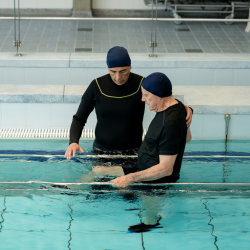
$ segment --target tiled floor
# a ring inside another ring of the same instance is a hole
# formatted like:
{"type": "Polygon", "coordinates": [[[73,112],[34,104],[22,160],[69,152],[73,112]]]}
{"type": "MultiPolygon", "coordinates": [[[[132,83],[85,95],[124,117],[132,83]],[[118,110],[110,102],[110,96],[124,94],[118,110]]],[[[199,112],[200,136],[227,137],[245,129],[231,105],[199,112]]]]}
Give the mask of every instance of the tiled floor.
{"type": "MultiPolygon", "coordinates": [[[[151,50],[149,44],[151,37],[151,21],[97,21],[47,20],[21,20],[21,39],[22,43],[21,52],[72,52],[85,53],[80,50],[97,53],[102,52],[107,52],[110,47],[118,45],[126,47],[130,53],[149,53],[151,50]],[[78,31],[77,28],[87,28],[93,31],[78,31]]],[[[171,22],[159,22],[157,24],[157,38],[158,46],[155,52],[162,53],[187,53],[190,49],[194,49],[203,53],[250,53],[250,33],[245,33],[246,23],[235,23],[231,25],[227,25],[224,23],[210,23],[190,22],[177,25],[171,22]]],[[[0,52],[15,52],[15,47],[13,46],[14,30],[14,25],[12,20],[0,20],[0,52]]]]}

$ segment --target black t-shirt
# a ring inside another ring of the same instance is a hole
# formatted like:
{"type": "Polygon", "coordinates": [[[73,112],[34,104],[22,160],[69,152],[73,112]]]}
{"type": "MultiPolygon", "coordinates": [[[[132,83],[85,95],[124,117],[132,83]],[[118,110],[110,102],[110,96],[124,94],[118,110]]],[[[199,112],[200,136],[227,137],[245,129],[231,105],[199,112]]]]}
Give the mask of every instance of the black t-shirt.
{"type": "Polygon", "coordinates": [[[147,169],[155,165],[159,164],[159,155],[177,155],[173,170],[172,177],[178,177],[181,167],[182,160],[186,143],[187,128],[186,123],[186,117],[187,113],[183,104],[177,100],[178,104],[171,106],[165,110],[156,114],[149,127],[147,133],[138,153],[138,169],[139,171],[147,169]]]}
{"type": "Polygon", "coordinates": [[[74,142],[78,143],[84,126],[90,113],[91,113],[94,108],[97,116],[97,123],[95,131],[95,137],[94,146],[102,150],[127,150],[141,147],[143,129],[142,125],[145,106],[145,103],[141,101],[142,96],[140,87],[143,77],[133,73],[130,73],[128,80],[124,85],[119,86],[113,82],[109,74],[103,76],[92,81],[83,95],[77,113],[74,115],[70,130],[70,143],[74,142]]]}

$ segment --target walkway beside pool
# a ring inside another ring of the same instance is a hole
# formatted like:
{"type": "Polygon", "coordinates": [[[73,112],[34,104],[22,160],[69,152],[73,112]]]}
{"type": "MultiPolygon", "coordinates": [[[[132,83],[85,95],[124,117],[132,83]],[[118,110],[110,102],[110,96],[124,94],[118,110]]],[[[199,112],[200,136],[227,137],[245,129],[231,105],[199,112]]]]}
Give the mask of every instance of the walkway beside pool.
{"type": "MultiPolygon", "coordinates": [[[[22,45],[20,51],[23,52],[73,52],[84,53],[88,52],[99,53],[106,53],[110,47],[117,46],[123,46],[131,53],[150,53],[152,49],[148,46],[151,39],[151,21],[108,21],[93,20],[95,21],[81,20],[21,20],[21,37],[22,45]]],[[[243,54],[250,53],[250,33],[245,32],[246,23],[235,23],[228,25],[223,22],[219,23],[184,22],[180,25],[177,25],[172,22],[167,22],[157,21],[157,38],[158,46],[155,53],[241,53],[243,54]]],[[[15,48],[13,44],[14,37],[13,33],[14,25],[12,20],[0,20],[0,52],[15,52],[15,48]]]]}

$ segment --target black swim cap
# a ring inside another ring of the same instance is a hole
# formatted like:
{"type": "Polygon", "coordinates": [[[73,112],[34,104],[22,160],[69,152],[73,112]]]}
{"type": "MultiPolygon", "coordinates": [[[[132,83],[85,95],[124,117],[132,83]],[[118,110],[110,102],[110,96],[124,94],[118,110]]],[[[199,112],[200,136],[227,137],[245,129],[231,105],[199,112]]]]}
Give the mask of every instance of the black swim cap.
{"type": "Polygon", "coordinates": [[[169,79],[166,75],[162,73],[157,72],[151,74],[143,80],[141,85],[144,89],[157,96],[162,98],[164,97],[168,97],[172,95],[172,85],[169,79]]]}
{"type": "Polygon", "coordinates": [[[131,66],[131,60],[127,51],[125,48],[117,46],[116,46],[112,48],[108,51],[107,58],[107,60],[106,60],[108,68],[122,67],[127,66],[131,66]]]}

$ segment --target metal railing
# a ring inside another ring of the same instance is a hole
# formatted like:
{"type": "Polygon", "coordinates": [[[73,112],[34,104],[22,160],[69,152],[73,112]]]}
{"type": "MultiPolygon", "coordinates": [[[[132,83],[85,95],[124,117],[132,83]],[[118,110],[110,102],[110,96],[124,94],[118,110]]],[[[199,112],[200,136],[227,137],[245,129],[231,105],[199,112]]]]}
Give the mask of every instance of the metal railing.
{"type": "Polygon", "coordinates": [[[21,46],[20,35],[20,2],[21,1],[17,0],[17,18],[16,15],[16,0],[14,0],[14,39],[13,44],[17,49],[16,54],[13,56],[22,56],[21,52],[20,54],[19,51],[19,47],[21,46]],[[18,21],[18,25],[17,26],[16,24],[17,20],[18,21]],[[16,25],[17,27],[17,29],[16,30],[16,25]]]}

